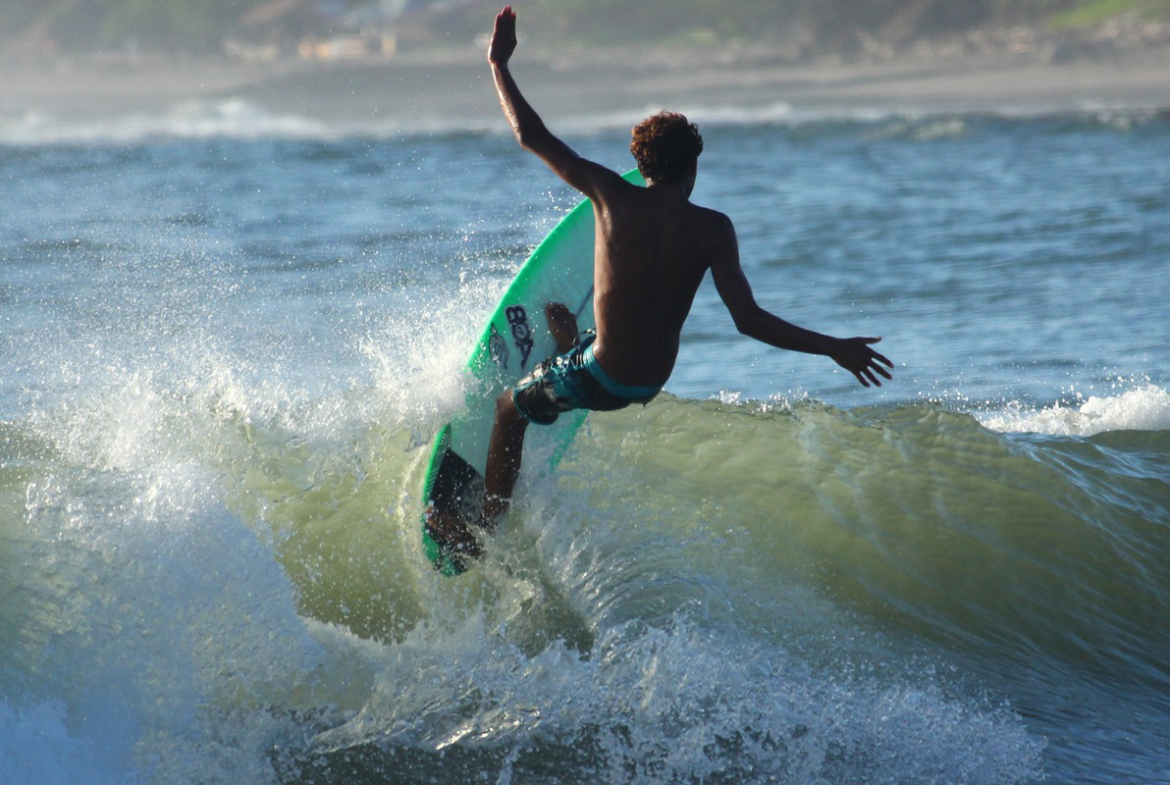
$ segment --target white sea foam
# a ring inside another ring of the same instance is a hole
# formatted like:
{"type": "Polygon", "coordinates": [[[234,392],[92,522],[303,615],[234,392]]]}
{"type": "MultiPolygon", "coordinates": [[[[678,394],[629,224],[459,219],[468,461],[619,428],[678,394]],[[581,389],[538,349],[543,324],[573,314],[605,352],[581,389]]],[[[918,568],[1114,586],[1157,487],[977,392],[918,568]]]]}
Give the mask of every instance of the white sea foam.
{"type": "MultiPolygon", "coordinates": [[[[695,104],[669,107],[704,126],[749,126],[783,124],[797,124],[827,117],[824,112],[812,112],[795,109],[785,101],[748,107],[741,107],[729,105],[705,105],[695,104]]],[[[556,124],[559,131],[573,133],[592,133],[615,130],[626,130],[644,117],[668,108],[657,104],[647,104],[638,109],[589,113],[570,118],[559,118],[556,124]]],[[[839,115],[848,119],[869,119],[869,113],[839,115]]]]}
{"type": "MultiPolygon", "coordinates": [[[[408,118],[354,119],[323,119],[307,114],[271,111],[261,105],[238,97],[211,100],[195,99],[178,102],[160,110],[140,110],[126,113],[80,118],[34,110],[0,118],[0,144],[23,145],[58,144],[129,144],[152,139],[282,139],[331,141],[352,136],[383,138],[404,134],[461,133],[506,133],[506,127],[501,120],[470,117],[444,118],[418,115],[408,118]]],[[[824,117],[823,113],[796,112],[786,103],[747,108],[724,106],[690,106],[683,109],[698,122],[715,125],[753,125],[802,122],[824,117]]],[[[590,113],[558,120],[557,126],[563,133],[586,134],[628,129],[634,121],[663,107],[649,105],[639,110],[590,113]]],[[[864,115],[849,115],[858,119],[869,119],[864,115]]]]}
{"type": "Polygon", "coordinates": [[[1038,410],[1012,406],[1006,410],[980,417],[982,424],[992,430],[1010,433],[1033,433],[1070,436],[1089,436],[1105,432],[1128,430],[1151,431],[1170,430],[1170,392],[1155,385],[1149,384],[1110,396],[1091,396],[1071,404],[1058,404],[1038,410]]]}
{"type": "Polygon", "coordinates": [[[0,143],[16,145],[63,144],[127,144],[155,138],[224,138],[247,139],[276,138],[309,139],[334,139],[345,135],[349,129],[334,127],[308,116],[274,113],[239,97],[215,101],[193,100],[176,103],[161,111],[138,111],[117,115],[77,118],[33,110],[14,116],[0,117],[0,143]]]}
{"type": "MultiPolygon", "coordinates": [[[[384,138],[412,134],[507,133],[506,125],[497,117],[412,115],[408,117],[350,118],[325,118],[306,113],[273,110],[241,97],[183,100],[161,108],[80,117],[32,109],[0,116],[0,145],[107,144],[131,144],[153,139],[284,139],[334,141],[353,136],[384,138]]],[[[821,123],[855,123],[876,125],[875,138],[904,135],[920,140],[951,138],[968,132],[964,111],[910,112],[894,108],[803,108],[781,101],[750,106],[696,103],[673,107],[704,127],[800,126],[821,123]]],[[[557,117],[556,126],[560,133],[583,135],[625,130],[644,116],[665,108],[654,103],[638,107],[557,117]]],[[[1078,113],[1093,122],[1124,130],[1153,116],[1149,110],[1085,108],[1078,113]]],[[[1032,119],[1052,114],[1052,110],[1005,109],[981,114],[1009,119],[1032,119]]]]}

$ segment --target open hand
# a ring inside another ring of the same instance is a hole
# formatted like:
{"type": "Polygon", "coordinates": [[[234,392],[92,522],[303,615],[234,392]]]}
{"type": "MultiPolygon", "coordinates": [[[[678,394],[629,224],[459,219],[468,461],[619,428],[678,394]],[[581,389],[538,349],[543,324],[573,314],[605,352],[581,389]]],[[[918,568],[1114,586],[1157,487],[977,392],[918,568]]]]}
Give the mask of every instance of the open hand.
{"type": "Polygon", "coordinates": [[[886,357],[869,347],[881,340],[880,336],[867,338],[858,337],[839,340],[839,348],[829,356],[842,367],[851,372],[863,386],[868,387],[872,384],[881,387],[881,381],[877,378],[878,374],[888,380],[892,378],[892,374],[880,364],[893,368],[893,363],[886,357]]]}
{"type": "Polygon", "coordinates": [[[515,50],[517,43],[515,28],[516,22],[516,16],[510,5],[506,6],[496,17],[494,30],[489,47],[488,58],[490,63],[500,65],[506,64],[515,50]]]}

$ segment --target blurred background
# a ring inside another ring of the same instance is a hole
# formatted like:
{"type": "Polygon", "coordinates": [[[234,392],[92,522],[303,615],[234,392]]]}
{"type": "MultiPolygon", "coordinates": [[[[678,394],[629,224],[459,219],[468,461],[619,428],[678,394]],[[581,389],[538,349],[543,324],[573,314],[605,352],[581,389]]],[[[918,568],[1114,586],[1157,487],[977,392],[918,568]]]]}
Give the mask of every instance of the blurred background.
{"type": "MultiPolygon", "coordinates": [[[[1170,0],[878,0],[862,3],[845,0],[533,0],[517,3],[522,51],[516,62],[526,90],[557,123],[594,113],[640,113],[649,108],[722,107],[736,109],[783,105],[812,111],[874,109],[885,111],[1079,110],[1119,105],[1157,109],[1170,105],[1170,0]]],[[[501,124],[482,58],[499,0],[8,0],[0,4],[0,126],[0,136],[17,142],[30,122],[167,109],[182,101],[239,98],[262,111],[331,123],[376,120],[384,126],[492,128],[501,124]]]]}
{"type": "MultiPolygon", "coordinates": [[[[524,16],[524,31],[547,46],[635,43],[662,46],[768,48],[773,57],[797,63],[827,59],[880,59],[929,52],[936,55],[998,50],[1053,59],[1082,56],[1109,57],[1170,43],[1170,3],[1166,0],[878,0],[862,3],[844,0],[536,0],[515,5],[524,16]]],[[[391,57],[405,50],[448,46],[463,47],[481,32],[498,2],[490,0],[45,0],[8,0],[0,5],[0,51],[7,60],[37,61],[63,57],[115,57],[195,55],[253,62],[288,58],[334,60],[391,57]]]]}

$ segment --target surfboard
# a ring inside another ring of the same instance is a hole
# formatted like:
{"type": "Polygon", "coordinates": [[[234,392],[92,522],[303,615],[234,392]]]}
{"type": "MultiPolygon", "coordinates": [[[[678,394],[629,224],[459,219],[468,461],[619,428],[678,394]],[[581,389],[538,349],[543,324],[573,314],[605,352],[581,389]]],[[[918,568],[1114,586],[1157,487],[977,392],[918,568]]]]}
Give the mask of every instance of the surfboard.
{"type": "MultiPolygon", "coordinates": [[[[575,314],[580,332],[594,327],[593,299],[594,215],[588,199],[575,206],[531,252],[500,300],[473,347],[466,367],[473,381],[460,414],[440,428],[432,442],[422,495],[424,501],[422,542],[426,557],[443,575],[454,576],[466,571],[466,560],[445,554],[426,530],[427,515],[435,509],[476,521],[483,495],[483,480],[497,397],[531,371],[535,365],[555,354],[556,346],[544,312],[548,302],[562,302],[575,314]]],[[[555,468],[588,413],[582,410],[563,414],[554,425],[528,428],[524,453],[545,460],[549,469],[555,468]]],[[[622,175],[630,183],[645,185],[636,169],[622,175]]]]}

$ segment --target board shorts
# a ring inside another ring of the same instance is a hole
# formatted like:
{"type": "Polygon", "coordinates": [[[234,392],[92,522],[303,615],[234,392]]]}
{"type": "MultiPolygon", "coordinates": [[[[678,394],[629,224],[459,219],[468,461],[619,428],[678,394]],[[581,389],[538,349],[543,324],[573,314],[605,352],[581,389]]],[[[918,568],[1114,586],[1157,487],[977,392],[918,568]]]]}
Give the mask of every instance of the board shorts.
{"type": "Polygon", "coordinates": [[[521,414],[530,422],[545,425],[554,423],[562,412],[580,409],[599,411],[611,411],[621,409],[635,403],[646,404],[662,390],[661,386],[632,387],[613,380],[601,367],[594,357],[593,348],[596,335],[591,333],[583,336],[581,341],[564,354],[550,358],[537,365],[530,374],[517,383],[513,391],[513,400],[521,414]]]}

